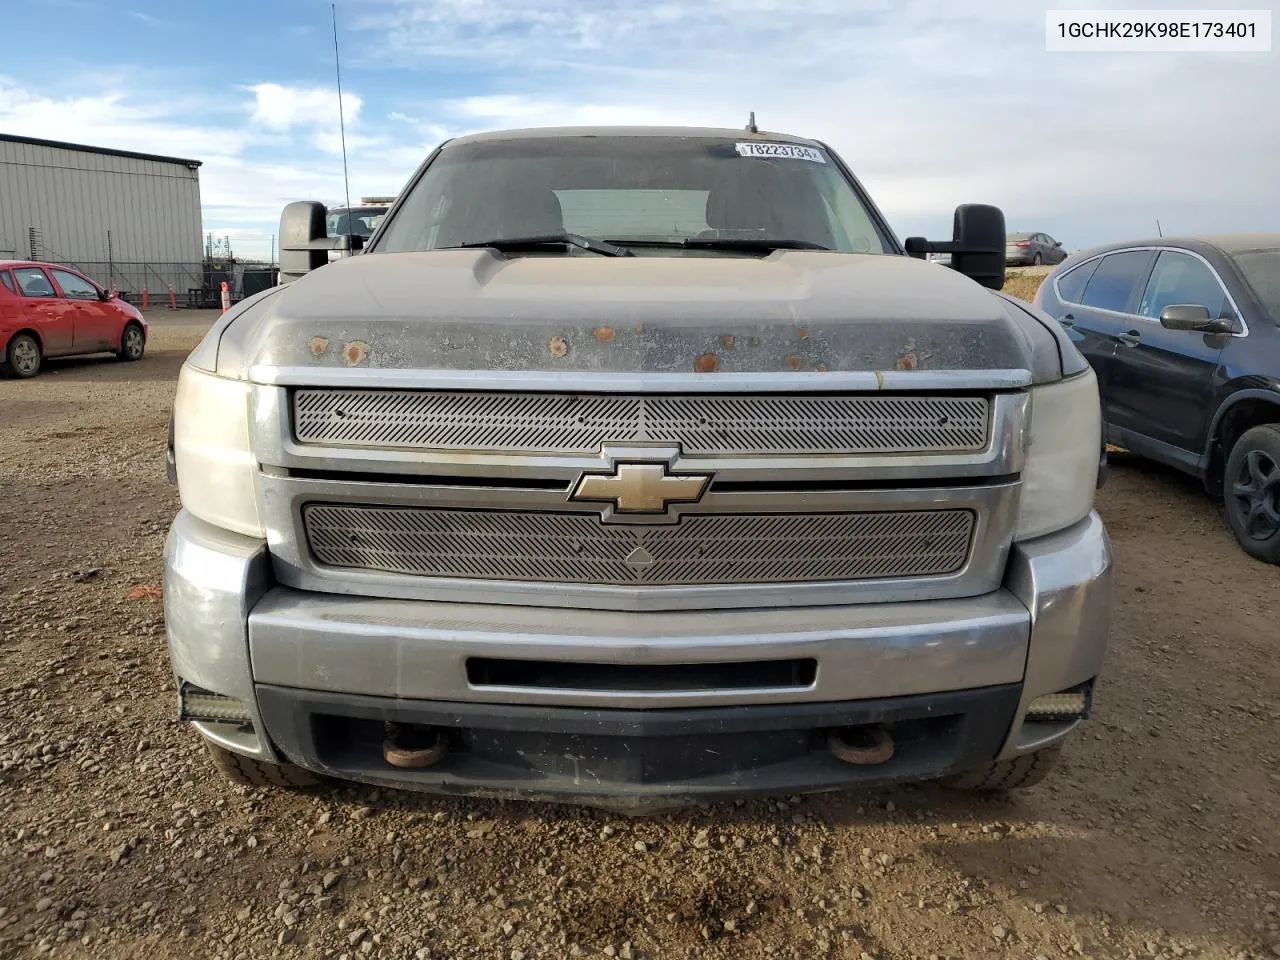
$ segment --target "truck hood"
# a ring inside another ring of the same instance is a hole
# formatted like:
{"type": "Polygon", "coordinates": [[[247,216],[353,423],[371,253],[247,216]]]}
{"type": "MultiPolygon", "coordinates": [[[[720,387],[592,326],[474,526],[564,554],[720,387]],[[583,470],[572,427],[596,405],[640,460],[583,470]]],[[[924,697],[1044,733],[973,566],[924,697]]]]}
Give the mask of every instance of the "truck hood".
{"type": "Polygon", "coordinates": [[[1036,383],[1062,376],[1056,339],[1033,315],[949,268],[904,256],[780,250],[765,258],[713,256],[505,256],[490,250],[452,250],[390,254],[368,253],[337,261],[239,306],[224,330],[217,354],[220,374],[243,377],[271,368],[452,371],[592,373],[703,373],[939,371],[1026,371],[1036,383]]]}

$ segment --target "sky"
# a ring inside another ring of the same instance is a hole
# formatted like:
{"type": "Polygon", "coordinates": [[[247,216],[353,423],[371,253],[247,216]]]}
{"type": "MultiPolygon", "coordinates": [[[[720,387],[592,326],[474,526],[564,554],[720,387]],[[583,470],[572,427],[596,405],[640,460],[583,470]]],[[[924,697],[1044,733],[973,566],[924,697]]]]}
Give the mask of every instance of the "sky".
{"type": "MultiPolygon", "coordinates": [[[[947,239],[957,203],[993,203],[1004,208],[1008,229],[1047,231],[1070,248],[1155,234],[1157,217],[1164,233],[1280,229],[1280,53],[1048,53],[1045,48],[1045,11],[1063,4],[1024,0],[949,3],[933,0],[337,0],[350,197],[395,194],[433,147],[449,137],[493,128],[604,123],[743,126],[753,110],[760,128],[822,139],[847,161],[899,233],[947,239]]],[[[146,0],[4,0],[6,48],[0,63],[0,132],[199,159],[204,230],[231,239],[241,256],[266,254],[283,204],[301,198],[341,203],[344,187],[330,0],[232,0],[200,5],[146,0]]],[[[1093,0],[1091,8],[1214,7],[1213,3],[1105,3],[1093,0]]],[[[1252,0],[1251,7],[1274,9],[1276,0],[1252,0]]]]}

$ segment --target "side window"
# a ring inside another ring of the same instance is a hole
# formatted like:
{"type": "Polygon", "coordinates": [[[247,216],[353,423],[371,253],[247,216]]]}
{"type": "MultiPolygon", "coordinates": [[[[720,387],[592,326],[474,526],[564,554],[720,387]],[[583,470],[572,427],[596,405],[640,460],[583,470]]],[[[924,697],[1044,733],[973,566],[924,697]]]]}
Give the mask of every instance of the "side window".
{"type": "Polygon", "coordinates": [[[30,297],[55,297],[56,293],[52,285],[42,269],[29,267],[14,268],[13,272],[23,295],[30,297]]]}
{"type": "Polygon", "coordinates": [[[1070,270],[1057,280],[1057,288],[1060,299],[1065,302],[1080,302],[1086,286],[1100,263],[1101,259],[1094,259],[1070,270]]]}
{"type": "Polygon", "coordinates": [[[1226,293],[1219,281],[1207,265],[1197,258],[1185,253],[1164,250],[1159,255],[1144,293],[1139,310],[1140,315],[1157,319],[1165,307],[1177,304],[1203,305],[1214,319],[1223,316],[1229,307],[1226,293]]]}
{"type": "Polygon", "coordinates": [[[1090,278],[1080,302],[1088,306],[1118,312],[1132,312],[1138,291],[1145,280],[1152,256],[1149,251],[1128,251],[1105,256],[1090,278]]]}
{"type": "Polygon", "coordinates": [[[10,274],[6,271],[0,271],[0,281],[9,291],[17,293],[14,282],[10,274]]]}
{"type": "Polygon", "coordinates": [[[99,300],[98,289],[90,282],[77,275],[64,270],[54,269],[50,271],[67,298],[83,300],[99,300]]]}

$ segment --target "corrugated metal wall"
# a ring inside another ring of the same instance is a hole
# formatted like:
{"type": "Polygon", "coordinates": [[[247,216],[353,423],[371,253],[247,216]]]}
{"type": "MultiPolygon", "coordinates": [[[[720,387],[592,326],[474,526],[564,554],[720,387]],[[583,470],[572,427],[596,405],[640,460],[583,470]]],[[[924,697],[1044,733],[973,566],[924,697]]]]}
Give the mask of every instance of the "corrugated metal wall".
{"type": "Polygon", "coordinates": [[[198,170],[184,164],[90,152],[0,139],[0,258],[29,258],[29,230],[38,230],[46,259],[67,262],[195,263],[203,259],[203,245],[198,170]]]}

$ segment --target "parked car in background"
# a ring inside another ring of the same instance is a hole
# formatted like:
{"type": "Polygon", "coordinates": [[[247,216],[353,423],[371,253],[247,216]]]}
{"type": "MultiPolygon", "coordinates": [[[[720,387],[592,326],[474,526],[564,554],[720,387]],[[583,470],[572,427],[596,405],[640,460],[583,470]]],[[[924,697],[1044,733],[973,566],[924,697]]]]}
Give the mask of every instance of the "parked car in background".
{"type": "Polygon", "coordinates": [[[1028,265],[1055,264],[1063,262],[1068,255],[1061,242],[1042,232],[1017,232],[1006,235],[1006,264],[1011,265],[1028,265]]]}
{"type": "Polygon", "coordinates": [[[1280,321],[1280,233],[1173,238],[1113,244],[1074,254],[1047,277],[1034,302],[1061,323],[1097,373],[1108,442],[1200,477],[1211,493],[1223,495],[1227,521],[1244,550],[1262,560],[1280,564],[1280,321]]]}
{"type": "Polygon", "coordinates": [[[0,261],[0,373],[24,379],[37,375],[45,358],[111,352],[122,360],[135,361],[143,358],[149,325],[137,309],[78,272],[62,265],[30,261],[0,261]]]}

